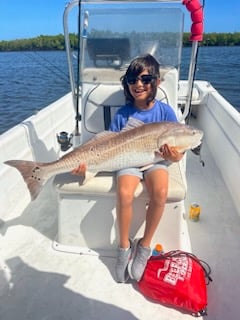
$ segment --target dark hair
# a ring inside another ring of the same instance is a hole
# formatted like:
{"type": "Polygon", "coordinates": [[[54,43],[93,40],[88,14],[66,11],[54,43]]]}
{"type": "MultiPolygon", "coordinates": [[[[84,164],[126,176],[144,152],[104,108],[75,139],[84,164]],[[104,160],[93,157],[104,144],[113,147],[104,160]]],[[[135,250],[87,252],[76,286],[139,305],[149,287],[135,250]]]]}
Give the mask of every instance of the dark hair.
{"type": "Polygon", "coordinates": [[[153,101],[156,96],[157,92],[158,83],[157,81],[160,77],[160,70],[159,72],[160,65],[156,59],[151,55],[147,54],[142,56],[137,57],[133,60],[132,61],[127,70],[124,76],[120,79],[122,83],[124,89],[124,93],[127,101],[133,103],[134,99],[131,94],[129,90],[129,87],[127,82],[127,78],[133,77],[137,77],[140,74],[145,70],[147,70],[149,74],[154,76],[156,79],[153,80],[151,84],[152,91],[152,95],[149,98],[147,102],[148,104],[152,101],[153,101]]]}

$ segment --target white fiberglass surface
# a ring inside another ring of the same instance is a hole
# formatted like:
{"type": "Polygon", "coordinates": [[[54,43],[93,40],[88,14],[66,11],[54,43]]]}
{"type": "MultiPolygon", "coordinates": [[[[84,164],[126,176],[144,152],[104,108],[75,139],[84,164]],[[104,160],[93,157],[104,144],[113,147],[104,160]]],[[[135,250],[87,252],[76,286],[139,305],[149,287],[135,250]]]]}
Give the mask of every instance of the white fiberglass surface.
{"type": "MultiPolygon", "coordinates": [[[[192,319],[192,317],[170,308],[166,308],[143,297],[133,282],[125,284],[117,284],[114,279],[114,272],[115,258],[63,253],[55,251],[52,246],[57,232],[57,204],[55,191],[49,183],[36,201],[31,203],[21,215],[1,221],[0,230],[0,277],[1,281],[0,290],[1,302],[0,300],[1,318],[5,320],[20,319],[96,319],[134,319],[147,320],[152,317],[164,319],[192,319]]],[[[208,320],[238,319],[238,307],[234,298],[240,295],[238,271],[239,261],[239,238],[240,226],[239,217],[214,162],[205,145],[203,152],[206,167],[201,167],[199,160],[196,156],[189,154],[188,169],[188,194],[186,204],[186,211],[175,208],[174,203],[169,206],[170,211],[166,212],[164,219],[169,219],[169,214],[182,214],[188,222],[192,251],[211,265],[213,281],[208,288],[209,294],[208,320]],[[200,204],[202,211],[198,222],[189,221],[187,216],[189,204],[194,201],[200,204]],[[231,272],[228,271],[231,263],[231,272]]],[[[176,233],[168,222],[169,229],[165,231],[171,239],[176,233]]],[[[187,231],[179,225],[179,238],[187,231]]],[[[169,246],[163,242],[166,251],[175,247],[176,243],[169,246]]],[[[164,231],[162,228],[166,224],[163,219],[158,236],[164,231]]],[[[88,230],[92,232],[94,226],[88,230]]]]}

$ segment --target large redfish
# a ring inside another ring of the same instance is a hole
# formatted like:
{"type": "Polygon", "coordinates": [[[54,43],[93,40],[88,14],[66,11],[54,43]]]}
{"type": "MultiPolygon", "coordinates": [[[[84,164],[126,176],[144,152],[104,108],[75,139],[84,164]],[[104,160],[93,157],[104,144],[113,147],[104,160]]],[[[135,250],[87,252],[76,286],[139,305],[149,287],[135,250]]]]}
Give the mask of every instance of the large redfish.
{"type": "Polygon", "coordinates": [[[68,172],[79,166],[80,163],[85,163],[89,172],[94,175],[101,171],[116,171],[123,168],[134,167],[138,167],[143,168],[161,160],[159,152],[160,147],[165,144],[177,147],[178,152],[184,152],[187,150],[196,148],[201,144],[201,140],[203,136],[203,132],[192,127],[183,124],[172,122],[167,122],[143,124],[142,122],[131,118],[126,126],[122,131],[118,132],[105,131],[98,134],[93,138],[62,157],[58,160],[53,162],[44,163],[20,160],[9,160],[4,163],[18,169],[22,175],[27,185],[31,195],[32,200],[36,198],[45,182],[51,177],[58,174],[68,172]]]}

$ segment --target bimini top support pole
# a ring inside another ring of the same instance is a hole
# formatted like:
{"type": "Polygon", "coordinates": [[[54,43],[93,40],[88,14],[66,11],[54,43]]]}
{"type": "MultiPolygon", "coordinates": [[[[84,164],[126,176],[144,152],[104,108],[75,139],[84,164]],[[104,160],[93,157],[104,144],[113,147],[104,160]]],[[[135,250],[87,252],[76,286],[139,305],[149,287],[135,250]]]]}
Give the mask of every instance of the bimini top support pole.
{"type": "Polygon", "coordinates": [[[186,103],[184,111],[180,121],[184,119],[189,115],[192,97],[192,93],[194,80],[197,61],[198,47],[198,42],[203,40],[203,4],[201,4],[199,0],[183,0],[182,3],[186,6],[187,10],[191,13],[192,24],[191,29],[191,33],[190,40],[193,42],[192,47],[191,62],[190,62],[188,78],[188,90],[186,103]]]}

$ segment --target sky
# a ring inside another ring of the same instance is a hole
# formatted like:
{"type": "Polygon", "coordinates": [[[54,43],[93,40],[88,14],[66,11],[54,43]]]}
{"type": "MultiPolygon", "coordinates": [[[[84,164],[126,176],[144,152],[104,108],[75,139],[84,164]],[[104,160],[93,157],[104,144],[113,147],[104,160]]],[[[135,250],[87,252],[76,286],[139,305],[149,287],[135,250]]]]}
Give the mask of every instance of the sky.
{"type": "MultiPolygon", "coordinates": [[[[9,1],[5,0],[0,0],[0,40],[11,40],[35,37],[41,35],[54,35],[63,33],[63,24],[62,22],[64,9],[67,2],[66,0],[13,0],[9,1]]],[[[215,32],[240,32],[240,0],[205,0],[204,25],[204,33],[215,32]]],[[[185,19],[186,23],[185,31],[190,31],[186,28],[190,28],[190,18],[185,19]]]]}

